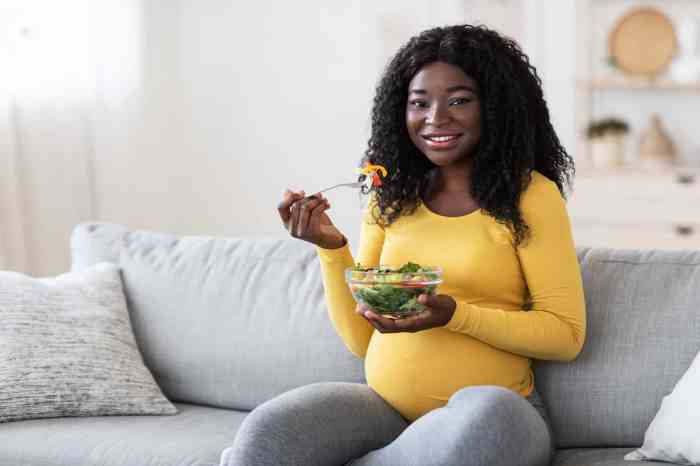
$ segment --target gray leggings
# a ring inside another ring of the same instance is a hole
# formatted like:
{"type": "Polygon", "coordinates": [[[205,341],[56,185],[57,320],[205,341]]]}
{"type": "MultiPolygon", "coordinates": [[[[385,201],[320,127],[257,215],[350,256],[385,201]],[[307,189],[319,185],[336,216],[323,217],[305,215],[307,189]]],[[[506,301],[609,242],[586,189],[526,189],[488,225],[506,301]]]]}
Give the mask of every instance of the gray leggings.
{"type": "Polygon", "coordinates": [[[330,382],[311,384],[287,392],[259,406],[248,415],[237,433],[233,445],[222,453],[220,466],[434,466],[549,466],[554,445],[546,410],[536,391],[527,398],[502,387],[490,385],[466,387],[454,393],[446,406],[430,411],[411,424],[369,387],[363,384],[330,382]]]}

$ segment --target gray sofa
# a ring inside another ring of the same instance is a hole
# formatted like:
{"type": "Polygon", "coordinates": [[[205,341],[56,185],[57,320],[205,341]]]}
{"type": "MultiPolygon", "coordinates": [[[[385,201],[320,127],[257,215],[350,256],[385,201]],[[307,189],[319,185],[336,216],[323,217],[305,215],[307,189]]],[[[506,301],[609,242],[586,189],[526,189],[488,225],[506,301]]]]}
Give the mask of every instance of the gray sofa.
{"type": "MultiPolygon", "coordinates": [[[[0,424],[0,466],[88,466],[218,466],[221,451],[231,444],[243,419],[259,404],[293,388],[318,381],[364,382],[362,362],[347,351],[328,320],[315,246],[295,239],[182,237],[143,231],[131,231],[120,225],[93,223],[77,225],[71,237],[73,271],[105,260],[120,264],[134,329],[143,357],[162,389],[179,409],[178,415],[42,419],[0,424]]],[[[629,466],[636,463],[622,460],[624,454],[642,445],[645,431],[660,405],[700,349],[700,251],[634,251],[598,249],[578,249],[587,299],[588,331],[585,348],[574,362],[535,361],[536,385],[549,410],[558,447],[553,464],[560,466],[629,466]]]]}

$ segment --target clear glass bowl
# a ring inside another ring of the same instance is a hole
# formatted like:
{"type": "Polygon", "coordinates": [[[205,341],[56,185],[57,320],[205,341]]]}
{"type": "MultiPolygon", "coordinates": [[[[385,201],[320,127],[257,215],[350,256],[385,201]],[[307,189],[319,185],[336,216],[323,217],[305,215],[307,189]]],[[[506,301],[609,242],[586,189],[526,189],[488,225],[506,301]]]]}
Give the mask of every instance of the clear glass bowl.
{"type": "Polygon", "coordinates": [[[351,267],[345,269],[345,279],[356,302],[367,306],[377,313],[390,318],[397,319],[407,317],[418,313],[424,310],[426,306],[416,301],[421,294],[435,295],[438,286],[443,281],[442,276],[443,270],[439,267],[421,267],[417,272],[397,272],[398,268],[381,266],[377,267],[365,268],[361,271],[351,267]]]}

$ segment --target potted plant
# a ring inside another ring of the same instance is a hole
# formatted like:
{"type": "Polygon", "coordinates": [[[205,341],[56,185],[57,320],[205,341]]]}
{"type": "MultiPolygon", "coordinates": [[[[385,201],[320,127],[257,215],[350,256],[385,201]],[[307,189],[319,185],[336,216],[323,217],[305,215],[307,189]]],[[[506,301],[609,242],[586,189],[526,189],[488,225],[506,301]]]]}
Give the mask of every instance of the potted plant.
{"type": "Polygon", "coordinates": [[[597,120],[594,120],[589,123],[586,134],[591,144],[591,157],[594,168],[610,168],[621,166],[624,161],[624,146],[625,136],[629,131],[629,126],[624,120],[614,117],[608,117],[597,120]]]}

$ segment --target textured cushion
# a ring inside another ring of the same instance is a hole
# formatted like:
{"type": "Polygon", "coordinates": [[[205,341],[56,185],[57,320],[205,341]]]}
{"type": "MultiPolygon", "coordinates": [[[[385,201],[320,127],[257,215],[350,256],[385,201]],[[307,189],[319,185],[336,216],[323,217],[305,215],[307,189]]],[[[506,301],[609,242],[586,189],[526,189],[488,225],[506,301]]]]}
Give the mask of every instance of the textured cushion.
{"type": "Polygon", "coordinates": [[[111,258],[121,266],[135,334],[145,359],[166,395],[173,400],[246,410],[295,387],[322,381],[364,382],[362,361],[349,353],[335,332],[327,315],[319,263],[314,246],[298,239],[181,237],[142,231],[129,231],[122,226],[106,224],[82,224],[75,228],[72,237],[73,269],[79,269],[97,261],[111,258]]]}
{"type": "Polygon", "coordinates": [[[37,279],[13,272],[0,272],[0,402],[0,422],[46,417],[142,414],[173,414],[177,410],[162,394],[149,371],[144,365],[133,336],[118,267],[110,263],[101,263],[80,272],[67,273],[54,278],[37,279]]]}
{"type": "Polygon", "coordinates": [[[587,307],[587,339],[581,354],[572,362],[538,361],[534,364],[537,388],[547,405],[558,447],[593,447],[616,446],[637,448],[642,444],[644,433],[657,411],[664,396],[669,394],[700,349],[700,251],[637,251],[633,250],[583,249],[579,251],[587,307]]]}
{"type": "MultiPolygon", "coordinates": [[[[631,450],[628,448],[576,448],[574,449],[567,449],[557,450],[554,456],[551,466],[637,466],[637,463],[624,460],[624,456],[631,450]]],[[[654,465],[663,466],[669,466],[668,463],[653,461],[638,464],[641,466],[654,465]]]]}
{"type": "Polygon", "coordinates": [[[642,447],[626,455],[624,459],[635,460],[645,460],[649,459],[660,460],[685,465],[700,465],[700,396],[700,354],[699,352],[687,372],[683,375],[674,388],[671,394],[663,398],[660,409],[647,430],[642,447]]]}
{"type": "Polygon", "coordinates": [[[0,425],[0,465],[8,466],[218,466],[221,452],[231,445],[241,423],[248,413],[244,412],[182,404],[176,404],[179,413],[174,416],[131,416],[51,419],[20,421],[0,425]]]}

